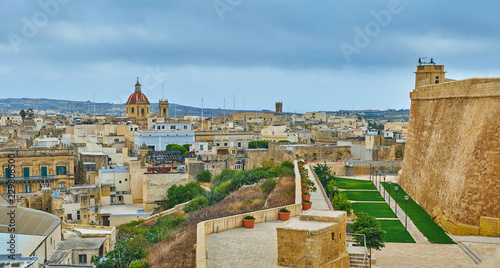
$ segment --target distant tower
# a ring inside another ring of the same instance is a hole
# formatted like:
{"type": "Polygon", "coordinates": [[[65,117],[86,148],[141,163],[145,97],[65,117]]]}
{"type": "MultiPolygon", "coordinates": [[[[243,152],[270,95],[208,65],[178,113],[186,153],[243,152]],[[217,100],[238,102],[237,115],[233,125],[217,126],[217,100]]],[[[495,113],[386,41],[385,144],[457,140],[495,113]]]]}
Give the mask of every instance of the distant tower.
{"type": "Polygon", "coordinates": [[[165,118],[163,119],[167,119],[169,118],[169,114],[168,112],[169,108],[169,104],[168,100],[159,100],[159,116],[165,118]]]}
{"type": "Polygon", "coordinates": [[[282,114],[282,102],[276,102],[276,106],[274,107],[276,107],[275,112],[277,114],[282,114]]]}
{"type": "Polygon", "coordinates": [[[419,64],[417,67],[415,83],[415,89],[421,86],[436,84],[445,82],[445,76],[444,65],[436,65],[433,59],[431,57],[430,62],[425,62],[426,58],[419,58],[419,64]]]}

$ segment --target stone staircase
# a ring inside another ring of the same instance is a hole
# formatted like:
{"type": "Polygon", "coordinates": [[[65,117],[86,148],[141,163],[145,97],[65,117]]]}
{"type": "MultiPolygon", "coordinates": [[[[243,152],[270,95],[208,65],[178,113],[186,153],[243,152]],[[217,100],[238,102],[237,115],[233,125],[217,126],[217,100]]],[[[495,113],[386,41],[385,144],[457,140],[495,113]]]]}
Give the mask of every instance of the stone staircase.
{"type": "MultiPolygon", "coordinates": [[[[349,255],[350,263],[350,267],[355,268],[368,268],[370,265],[370,261],[368,255],[365,255],[364,251],[364,247],[350,246],[351,247],[347,247],[347,250],[349,255]]],[[[372,268],[375,268],[376,261],[375,256],[374,254],[372,257],[372,268]]]]}

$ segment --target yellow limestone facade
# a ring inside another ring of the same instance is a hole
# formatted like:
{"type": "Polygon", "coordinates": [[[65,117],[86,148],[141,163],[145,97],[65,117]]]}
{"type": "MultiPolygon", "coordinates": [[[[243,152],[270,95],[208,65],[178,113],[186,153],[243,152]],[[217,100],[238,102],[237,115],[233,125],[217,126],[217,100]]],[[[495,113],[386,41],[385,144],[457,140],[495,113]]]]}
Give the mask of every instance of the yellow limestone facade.
{"type": "MultiPolygon", "coordinates": [[[[411,103],[409,126],[403,168],[400,174],[399,183],[410,196],[431,215],[433,219],[451,234],[464,235],[500,236],[500,87],[500,78],[474,78],[463,80],[418,87],[410,93],[411,103]]],[[[417,70],[417,84],[420,77],[417,70]]],[[[443,69],[438,73],[444,73],[443,69]]]]}

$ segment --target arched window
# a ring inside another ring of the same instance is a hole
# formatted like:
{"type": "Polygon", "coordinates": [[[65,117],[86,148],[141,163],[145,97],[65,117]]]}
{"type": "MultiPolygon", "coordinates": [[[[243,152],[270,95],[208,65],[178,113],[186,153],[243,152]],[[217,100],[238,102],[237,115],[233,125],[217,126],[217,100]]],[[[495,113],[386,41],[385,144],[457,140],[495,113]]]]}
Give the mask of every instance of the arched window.
{"type": "Polygon", "coordinates": [[[239,160],[235,162],[235,168],[233,169],[238,170],[243,170],[243,168],[244,166],[242,161],[239,160]]]}
{"type": "Polygon", "coordinates": [[[141,109],[141,114],[144,115],[144,108],[141,109]]]}
{"type": "Polygon", "coordinates": [[[132,106],[131,111],[131,113],[134,113],[134,108],[132,106]]]}
{"type": "Polygon", "coordinates": [[[164,108],[163,111],[163,115],[166,115],[166,108],[164,108]]]}

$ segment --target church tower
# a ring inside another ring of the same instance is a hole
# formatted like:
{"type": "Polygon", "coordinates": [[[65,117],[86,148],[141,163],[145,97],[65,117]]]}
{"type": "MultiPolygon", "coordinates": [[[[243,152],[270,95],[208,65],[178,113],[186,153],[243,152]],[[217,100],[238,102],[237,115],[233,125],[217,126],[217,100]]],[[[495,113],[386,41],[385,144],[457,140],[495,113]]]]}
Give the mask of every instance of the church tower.
{"type": "Polygon", "coordinates": [[[129,97],[126,103],[126,114],[128,118],[144,119],[149,117],[150,113],[150,104],[147,98],[141,91],[141,85],[137,78],[137,82],[135,86],[135,91],[129,97]]]}
{"type": "Polygon", "coordinates": [[[421,86],[437,84],[445,82],[445,76],[444,65],[436,65],[433,59],[431,57],[430,62],[425,62],[426,58],[419,58],[419,64],[417,67],[417,72],[415,72],[416,76],[415,83],[415,89],[421,86]]]}
{"type": "Polygon", "coordinates": [[[169,105],[168,100],[161,100],[160,98],[159,103],[159,116],[165,119],[168,119],[169,117],[168,108],[169,110],[169,105]]]}

